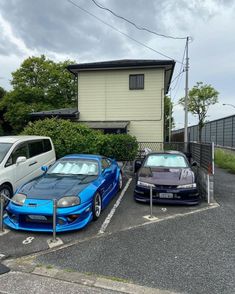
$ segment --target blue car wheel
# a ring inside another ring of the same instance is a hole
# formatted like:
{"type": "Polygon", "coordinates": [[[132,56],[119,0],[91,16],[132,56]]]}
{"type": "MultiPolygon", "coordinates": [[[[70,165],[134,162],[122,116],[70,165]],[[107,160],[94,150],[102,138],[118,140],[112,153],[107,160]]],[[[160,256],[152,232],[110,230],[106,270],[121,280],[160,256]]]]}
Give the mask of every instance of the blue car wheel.
{"type": "Polygon", "coordinates": [[[122,189],[123,185],[123,179],[122,174],[120,171],[119,178],[119,191],[122,189]]]}
{"type": "Polygon", "coordinates": [[[93,204],[92,209],[93,215],[93,219],[96,220],[98,219],[101,213],[102,207],[102,199],[100,194],[98,193],[96,193],[93,199],[93,204]]]}

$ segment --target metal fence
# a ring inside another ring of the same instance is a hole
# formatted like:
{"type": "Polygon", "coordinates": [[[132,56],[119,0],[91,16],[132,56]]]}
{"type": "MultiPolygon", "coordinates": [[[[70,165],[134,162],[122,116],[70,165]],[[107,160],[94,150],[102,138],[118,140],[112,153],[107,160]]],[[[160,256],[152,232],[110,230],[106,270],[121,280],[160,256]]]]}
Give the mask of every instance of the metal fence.
{"type": "MultiPolygon", "coordinates": [[[[206,123],[202,130],[202,142],[205,143],[210,143],[214,142],[215,144],[216,145],[230,147],[235,147],[235,115],[231,116],[212,121],[206,123]]],[[[198,141],[199,134],[197,125],[189,127],[188,128],[188,137],[189,141],[198,141]]],[[[183,129],[179,129],[172,132],[172,140],[175,141],[183,141],[183,135],[184,131],[183,129]]]]}
{"type": "Polygon", "coordinates": [[[137,158],[144,158],[149,150],[154,151],[160,151],[173,150],[182,152],[186,154],[190,162],[196,161],[199,167],[203,169],[210,174],[214,174],[214,147],[212,143],[196,143],[192,142],[188,143],[180,142],[138,142],[138,151],[137,158]]]}

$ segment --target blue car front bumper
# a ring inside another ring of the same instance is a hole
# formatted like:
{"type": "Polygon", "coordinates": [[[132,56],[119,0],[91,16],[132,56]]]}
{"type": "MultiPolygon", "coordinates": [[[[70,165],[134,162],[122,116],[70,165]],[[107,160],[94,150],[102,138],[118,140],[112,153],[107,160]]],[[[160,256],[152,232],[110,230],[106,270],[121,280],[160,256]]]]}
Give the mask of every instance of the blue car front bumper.
{"type": "MultiPolygon", "coordinates": [[[[6,210],[8,215],[4,219],[4,223],[9,227],[13,229],[20,230],[25,230],[39,232],[53,232],[53,201],[43,200],[27,199],[23,206],[19,206],[12,203],[9,204],[6,210]],[[34,206],[28,205],[33,202],[35,204],[34,206]]],[[[72,207],[64,208],[57,208],[56,215],[56,232],[63,232],[73,230],[80,229],[86,226],[93,218],[92,213],[92,202],[89,201],[80,205],[72,207]]]]}
{"type": "MultiPolygon", "coordinates": [[[[200,199],[199,194],[197,188],[185,189],[159,189],[153,188],[153,203],[174,204],[197,205],[200,201],[200,199]],[[163,198],[164,194],[170,194],[173,196],[170,198],[163,198]],[[162,199],[161,197],[162,194],[162,199]]],[[[134,191],[134,198],[136,201],[149,203],[150,201],[150,189],[144,187],[136,186],[135,190],[134,191]]]]}

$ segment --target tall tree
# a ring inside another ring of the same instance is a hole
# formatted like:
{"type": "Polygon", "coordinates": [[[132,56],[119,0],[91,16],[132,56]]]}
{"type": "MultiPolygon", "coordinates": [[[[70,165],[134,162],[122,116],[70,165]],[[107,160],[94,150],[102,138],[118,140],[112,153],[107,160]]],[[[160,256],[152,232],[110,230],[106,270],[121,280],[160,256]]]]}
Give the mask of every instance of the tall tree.
{"type": "Polygon", "coordinates": [[[76,82],[71,74],[67,69],[68,65],[75,62],[67,60],[66,61],[57,63],[48,59],[43,54],[39,57],[29,57],[23,62],[19,69],[12,73],[12,80],[11,82],[13,90],[8,93],[3,98],[0,103],[0,109],[7,109],[4,116],[5,120],[9,122],[15,132],[19,131],[26,125],[30,118],[28,113],[35,111],[49,110],[58,108],[73,107],[75,106],[76,88],[76,82]]]}
{"type": "Polygon", "coordinates": [[[170,97],[169,96],[165,96],[164,99],[164,133],[165,141],[169,140],[169,128],[171,123],[171,130],[174,126],[174,119],[172,115],[173,115],[173,102],[172,102],[170,97]]]}
{"type": "MultiPolygon", "coordinates": [[[[1,137],[4,133],[4,123],[5,125],[4,116],[4,109],[2,110],[0,110],[0,135],[1,137]]],[[[0,102],[1,102],[3,98],[6,94],[7,92],[4,88],[0,86],[0,102]]]]}
{"type": "MultiPolygon", "coordinates": [[[[203,82],[197,82],[195,86],[189,91],[188,108],[188,109],[192,114],[198,116],[199,142],[201,142],[202,130],[202,129],[205,124],[206,117],[210,106],[215,104],[218,102],[218,98],[219,92],[212,87],[212,86],[207,84],[203,84],[203,82]]],[[[179,103],[184,106],[184,97],[180,99],[179,103]]]]}

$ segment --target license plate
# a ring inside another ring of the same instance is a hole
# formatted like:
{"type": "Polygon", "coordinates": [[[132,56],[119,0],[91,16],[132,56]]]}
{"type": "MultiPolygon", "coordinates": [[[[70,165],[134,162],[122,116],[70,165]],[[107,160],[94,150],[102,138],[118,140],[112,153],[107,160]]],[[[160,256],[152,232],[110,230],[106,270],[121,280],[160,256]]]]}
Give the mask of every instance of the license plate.
{"type": "Polygon", "coordinates": [[[159,198],[169,198],[167,199],[172,198],[173,198],[173,193],[159,193],[159,198]]]}
{"type": "Polygon", "coordinates": [[[41,221],[46,221],[47,219],[45,216],[41,215],[28,215],[28,218],[32,220],[41,221]]]}

